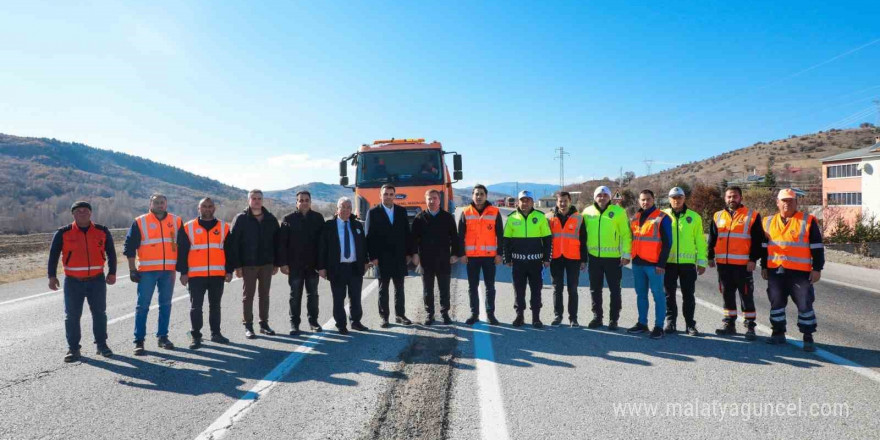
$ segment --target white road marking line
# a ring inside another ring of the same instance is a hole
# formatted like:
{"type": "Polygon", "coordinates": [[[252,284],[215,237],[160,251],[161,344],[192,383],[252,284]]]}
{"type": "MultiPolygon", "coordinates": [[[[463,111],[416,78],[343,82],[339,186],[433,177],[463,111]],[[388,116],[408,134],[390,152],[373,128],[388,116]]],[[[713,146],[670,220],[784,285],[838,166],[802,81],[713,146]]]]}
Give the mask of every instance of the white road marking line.
{"type": "MultiPolygon", "coordinates": [[[[11,304],[27,300],[41,297],[55,293],[63,293],[63,288],[59,288],[59,290],[52,290],[42,293],[15,299],[0,302],[0,306],[11,304]]],[[[128,275],[117,277],[117,282],[123,278],[127,278],[130,276],[128,275]]],[[[112,286],[118,285],[117,283],[112,286]]],[[[112,287],[111,285],[107,287],[112,287]]]]}
{"type": "MultiPolygon", "coordinates": [[[[137,312],[133,312],[128,314],[112,319],[107,322],[107,325],[115,324],[124,320],[129,319],[135,316],[137,312]]],[[[181,300],[189,297],[188,293],[183,294],[172,298],[171,302],[172,304],[181,300]]],[[[159,307],[159,303],[152,305],[149,309],[150,311],[155,310],[159,307]]],[[[242,278],[233,278],[232,283],[242,278]]]]}
{"type": "MultiPolygon", "coordinates": [[[[480,412],[480,431],[482,440],[508,440],[509,437],[502,397],[491,339],[491,334],[487,329],[487,317],[485,307],[481,308],[480,322],[474,325],[475,330],[480,330],[474,332],[475,358],[477,377],[479,390],[480,412]]],[[[479,287],[480,304],[485,304],[485,289],[483,285],[479,287]]]]}
{"type": "Polygon", "coordinates": [[[826,282],[852,288],[863,290],[874,293],[880,294],[880,289],[875,289],[845,282],[835,280],[822,277],[819,282],[826,282]]]}
{"type": "MultiPolygon", "coordinates": [[[[204,431],[198,435],[197,440],[204,439],[216,440],[222,438],[228,434],[233,426],[239,421],[285,377],[310,353],[321,337],[319,334],[314,334],[288,356],[218,418],[204,431]]],[[[362,301],[378,288],[378,279],[362,290],[362,301]]],[[[325,329],[336,324],[332,317],[324,325],[325,329]]]]}
{"type": "MultiPolygon", "coordinates": [[[[849,369],[854,372],[880,384],[880,373],[850,360],[817,347],[816,351],[813,354],[827,361],[849,369]]],[[[702,306],[723,315],[723,309],[716,305],[700,298],[695,298],[697,303],[702,306]]],[[[786,336],[787,342],[799,348],[803,348],[802,341],[786,336]]],[[[762,324],[757,324],[756,329],[761,332],[767,334],[772,334],[772,329],[762,324]]],[[[681,297],[680,291],[678,296],[681,297]]]]}

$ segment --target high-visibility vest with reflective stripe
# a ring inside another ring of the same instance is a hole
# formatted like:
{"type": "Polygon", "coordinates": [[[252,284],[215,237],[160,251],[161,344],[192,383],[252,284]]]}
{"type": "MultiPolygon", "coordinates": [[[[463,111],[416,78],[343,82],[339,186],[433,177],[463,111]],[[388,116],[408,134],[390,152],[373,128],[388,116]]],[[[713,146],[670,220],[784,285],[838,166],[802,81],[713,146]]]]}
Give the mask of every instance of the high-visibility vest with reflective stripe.
{"type": "Polygon", "coordinates": [[[106,233],[91,223],[85,234],[74,222],[62,235],[62,260],[65,276],[75,278],[88,278],[103,274],[104,264],[106,260],[105,247],[106,233]]]}
{"type": "Polygon", "coordinates": [[[633,236],[632,249],[633,258],[638,257],[650,263],[658,263],[660,255],[662,249],[661,234],[660,230],[662,221],[666,215],[659,209],[655,209],[645,220],[641,227],[639,224],[641,213],[638,211],[631,221],[631,228],[633,236]]]}
{"type": "Polygon", "coordinates": [[[551,213],[547,215],[553,239],[552,248],[552,258],[555,259],[562,257],[575,260],[580,260],[581,256],[580,241],[579,233],[584,219],[580,213],[574,212],[569,216],[564,225],[561,223],[560,219],[551,213]]]}
{"type": "Polygon", "coordinates": [[[670,219],[672,224],[671,249],[667,262],[677,264],[695,264],[701,267],[706,267],[708,263],[707,254],[707,245],[703,233],[702,218],[698,213],[692,210],[688,209],[680,216],[676,217],[673,212],[672,208],[668,208],[663,211],[670,219]]]}
{"type": "Polygon", "coordinates": [[[787,269],[808,272],[812,270],[812,261],[811,248],[822,248],[821,243],[811,245],[809,242],[810,228],[815,216],[810,214],[806,215],[802,212],[798,212],[787,221],[787,223],[782,222],[782,214],[777,214],[764,220],[764,231],[769,241],[765,244],[767,248],[767,267],[773,269],[781,266],[787,269]]]}
{"type": "Polygon", "coordinates": [[[182,221],[178,216],[168,213],[161,221],[151,212],[140,216],[136,219],[141,235],[141,241],[137,251],[138,271],[150,271],[175,270],[177,257],[177,245],[176,241],[178,231],[182,226],[182,221]]]}
{"type": "Polygon", "coordinates": [[[732,218],[728,210],[722,210],[715,213],[713,219],[718,233],[715,248],[715,259],[718,264],[745,265],[749,262],[751,243],[750,231],[757,218],[756,212],[743,206],[734,211],[732,218]]]}
{"type": "Polygon", "coordinates": [[[198,222],[197,218],[186,223],[184,227],[190,242],[190,247],[187,259],[189,277],[226,276],[226,261],[224,249],[224,242],[230,228],[224,220],[218,220],[215,226],[210,230],[205,230],[198,222]]]}
{"type": "Polygon", "coordinates": [[[495,227],[499,212],[498,208],[490,205],[485,208],[481,215],[473,205],[470,205],[464,209],[462,213],[465,217],[466,225],[466,230],[464,239],[465,253],[466,257],[495,257],[498,253],[498,246],[495,227]]]}
{"type": "Polygon", "coordinates": [[[631,258],[631,231],[625,210],[618,205],[610,204],[600,213],[594,204],[588,207],[582,212],[587,231],[587,249],[590,255],[603,258],[631,258]]]}

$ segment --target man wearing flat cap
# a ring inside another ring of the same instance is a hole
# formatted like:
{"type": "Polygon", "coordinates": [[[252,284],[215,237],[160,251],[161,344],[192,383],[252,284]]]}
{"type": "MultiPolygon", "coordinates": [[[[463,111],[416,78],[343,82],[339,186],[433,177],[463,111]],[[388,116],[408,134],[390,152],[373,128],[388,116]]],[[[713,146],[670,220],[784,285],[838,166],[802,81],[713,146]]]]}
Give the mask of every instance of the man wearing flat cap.
{"type": "Polygon", "coordinates": [[[92,317],[93,332],[98,354],[109,358],[113,354],[107,343],[106,286],[116,282],[116,253],[111,234],[105,226],[92,223],[91,219],[92,209],[90,204],[84,201],[78,201],[72,205],[71,210],[74,221],[56,231],[51,244],[48,265],[49,289],[58,290],[60,283],[57,277],[57,267],[60,259],[64,270],[65,331],[69,349],[64,359],[65,362],[74,362],[81,358],[80,345],[81,334],[80,319],[82,314],[84,301],[88,301],[92,317]],[[108,274],[104,274],[105,262],[108,267],[108,274]]]}

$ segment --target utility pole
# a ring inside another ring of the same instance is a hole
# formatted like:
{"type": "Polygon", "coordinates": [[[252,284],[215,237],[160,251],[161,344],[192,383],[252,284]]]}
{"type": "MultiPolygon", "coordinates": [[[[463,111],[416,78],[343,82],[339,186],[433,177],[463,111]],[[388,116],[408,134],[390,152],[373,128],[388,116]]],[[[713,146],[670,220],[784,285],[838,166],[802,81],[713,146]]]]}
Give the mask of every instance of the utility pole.
{"type": "Polygon", "coordinates": [[[560,162],[560,191],[562,191],[564,187],[564,159],[565,155],[570,155],[570,153],[564,151],[564,147],[560,147],[554,150],[558,153],[558,156],[555,156],[554,159],[558,159],[560,162]]]}
{"type": "Polygon", "coordinates": [[[646,159],[642,162],[644,162],[646,166],[646,175],[650,175],[651,173],[651,168],[654,161],[653,159],[646,159]]]}

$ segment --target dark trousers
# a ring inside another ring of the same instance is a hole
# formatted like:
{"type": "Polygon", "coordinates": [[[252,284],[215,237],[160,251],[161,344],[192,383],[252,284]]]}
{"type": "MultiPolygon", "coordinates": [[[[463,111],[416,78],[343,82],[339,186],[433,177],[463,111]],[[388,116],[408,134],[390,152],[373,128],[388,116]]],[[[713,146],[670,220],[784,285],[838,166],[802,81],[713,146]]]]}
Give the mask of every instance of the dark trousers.
{"type": "Polygon", "coordinates": [[[472,315],[479,316],[479,296],[478,289],[480,278],[480,272],[482,271],[484,283],[486,288],[485,307],[487,313],[494,313],[495,307],[495,296],[496,292],[495,285],[496,266],[494,262],[495,257],[468,257],[467,269],[469,300],[472,315]]]}
{"type": "Polygon", "coordinates": [[[221,301],[224,288],[225,277],[217,276],[209,276],[207,277],[194,277],[189,279],[187,287],[190,297],[191,302],[190,317],[192,328],[192,336],[199,338],[203,337],[201,331],[203,325],[203,309],[204,299],[207,293],[209,305],[209,325],[212,335],[220,335],[221,311],[221,301]]]}
{"type": "Polygon", "coordinates": [[[259,266],[248,266],[242,268],[243,282],[243,323],[246,325],[252,325],[253,321],[253,301],[256,293],[259,299],[259,318],[261,323],[267,323],[269,316],[269,303],[272,274],[275,267],[271,264],[259,266]]]}
{"type": "Polygon", "coordinates": [[[603,285],[607,282],[610,293],[610,321],[618,321],[622,305],[621,290],[622,268],[620,265],[620,258],[602,258],[589,255],[588,270],[592,303],[592,311],[595,318],[603,319],[603,285]]]}
{"type": "Polygon", "coordinates": [[[106,277],[102,274],[88,281],[81,281],[72,277],[65,277],[63,289],[64,295],[66,337],[69,349],[80,350],[81,331],[80,320],[83,309],[84,301],[88,302],[92,317],[93,334],[96,344],[105,344],[107,337],[106,292],[106,277]]]}
{"type": "Polygon", "coordinates": [[[543,285],[542,271],[543,267],[542,261],[514,261],[512,268],[512,276],[515,293],[515,309],[518,314],[523,312],[526,307],[525,298],[527,285],[531,291],[530,299],[530,308],[534,314],[539,313],[542,306],[541,296],[543,285]]]}
{"type": "Polygon", "coordinates": [[[754,299],[754,282],[753,273],[746,270],[746,265],[719,264],[717,267],[719,282],[719,290],[723,297],[724,322],[734,323],[737,318],[737,291],[739,294],[741,307],[746,324],[750,328],[754,328],[756,324],[756,311],[754,299]]]}
{"type": "Polygon", "coordinates": [[[694,314],[695,312],[695,285],[698,275],[695,264],[679,264],[667,263],[664,278],[664,287],[666,299],[666,322],[675,325],[678,316],[677,289],[680,285],[683,298],[683,313],[686,326],[695,326],[694,314]]]}
{"type": "Polygon", "coordinates": [[[318,325],[318,318],[319,304],[318,289],[319,277],[316,271],[311,269],[307,270],[291,270],[288,279],[290,290],[289,306],[290,308],[290,322],[293,327],[298,327],[301,322],[301,307],[304,287],[306,292],[306,305],[308,322],[312,325],[318,325]]]}
{"type": "Polygon", "coordinates": [[[404,283],[405,275],[403,274],[392,276],[386,276],[380,272],[379,285],[378,290],[379,296],[378,301],[379,315],[386,319],[389,317],[389,288],[392,281],[394,288],[394,296],[395,316],[401,317],[405,315],[405,306],[404,283]]]}
{"type": "Polygon", "coordinates": [[[445,266],[441,262],[431,265],[423,265],[422,281],[423,283],[423,296],[426,312],[429,316],[434,315],[435,310],[434,303],[434,285],[436,280],[439,292],[440,312],[444,314],[448,313],[450,306],[450,293],[451,269],[447,260],[445,266]]]}
{"type": "Polygon", "coordinates": [[[330,279],[331,288],[333,299],[333,314],[337,328],[346,328],[347,324],[347,319],[344,306],[346,295],[348,296],[350,305],[350,319],[352,323],[361,321],[362,316],[361,293],[363,280],[363,276],[356,271],[353,263],[341,263],[337,272],[330,279]]]}
{"type": "Polygon", "coordinates": [[[578,304],[578,289],[580,266],[580,260],[568,259],[563,257],[552,260],[550,268],[552,282],[554,289],[554,312],[557,317],[561,317],[564,312],[563,297],[563,290],[567,281],[568,293],[568,301],[569,319],[573,320],[577,319],[578,304]]]}
{"type": "Polygon", "coordinates": [[[771,310],[770,314],[771,326],[774,333],[784,333],[786,329],[786,321],[785,310],[790,296],[798,308],[798,329],[805,334],[811,334],[816,331],[817,323],[813,307],[815,296],[813,286],[809,281],[810,272],[791,270],[785,270],[780,274],[777,269],[768,269],[768,293],[771,310]]]}

